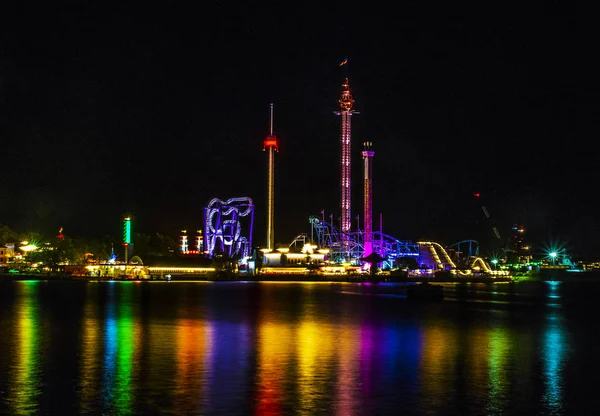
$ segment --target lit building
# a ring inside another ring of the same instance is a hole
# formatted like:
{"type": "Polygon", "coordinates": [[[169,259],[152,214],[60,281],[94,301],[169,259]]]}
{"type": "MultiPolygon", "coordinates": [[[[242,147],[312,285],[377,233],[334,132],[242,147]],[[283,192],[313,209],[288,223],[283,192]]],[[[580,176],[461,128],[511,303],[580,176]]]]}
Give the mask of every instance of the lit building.
{"type": "Polygon", "coordinates": [[[0,266],[7,266],[8,264],[8,254],[7,251],[9,250],[5,247],[1,247],[0,245],[0,266]]]}
{"type": "Polygon", "coordinates": [[[196,252],[200,254],[203,253],[203,239],[202,230],[197,230],[197,234],[195,237],[195,248],[196,252]]]}
{"type": "Polygon", "coordinates": [[[186,230],[182,230],[182,232],[179,238],[179,252],[183,254],[188,254],[189,250],[188,239],[187,232],[186,230]]]}
{"type": "Polygon", "coordinates": [[[523,225],[514,224],[512,228],[512,233],[510,242],[507,248],[507,262],[510,264],[523,264],[528,263],[533,259],[530,250],[530,246],[524,242],[525,234],[526,231],[523,225]]]}

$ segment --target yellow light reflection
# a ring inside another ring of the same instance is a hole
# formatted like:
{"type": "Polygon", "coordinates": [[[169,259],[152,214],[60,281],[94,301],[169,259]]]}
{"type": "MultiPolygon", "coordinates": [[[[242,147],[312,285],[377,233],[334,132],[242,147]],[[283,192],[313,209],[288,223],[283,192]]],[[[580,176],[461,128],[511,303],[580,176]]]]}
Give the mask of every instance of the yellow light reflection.
{"type": "Polygon", "coordinates": [[[332,374],[332,370],[334,353],[333,349],[334,333],[329,324],[317,323],[306,320],[300,324],[297,333],[298,359],[298,369],[299,375],[298,386],[300,398],[300,409],[305,409],[307,412],[311,410],[319,409],[318,398],[324,398],[327,394],[327,380],[324,375],[332,374]]]}
{"type": "Polygon", "coordinates": [[[469,377],[467,378],[469,391],[472,392],[474,397],[485,397],[488,384],[488,370],[489,348],[489,331],[481,327],[472,328],[472,334],[468,340],[469,349],[465,353],[465,359],[467,360],[469,371],[469,377]]]}
{"type": "Polygon", "coordinates": [[[440,399],[436,403],[435,398],[442,398],[453,381],[452,375],[454,372],[454,367],[456,362],[457,348],[456,336],[457,332],[455,328],[445,328],[438,326],[427,326],[423,331],[422,349],[420,367],[420,375],[422,379],[420,393],[426,398],[431,398],[430,407],[439,411],[443,409],[446,403],[440,399]]]}
{"type": "Polygon", "coordinates": [[[101,378],[101,366],[97,364],[101,362],[100,335],[99,319],[97,306],[93,300],[92,296],[97,290],[97,286],[93,285],[87,285],[87,293],[82,322],[83,326],[82,342],[81,346],[82,356],[82,360],[80,380],[81,408],[82,413],[87,413],[92,411],[95,398],[101,378]]]}
{"type": "Polygon", "coordinates": [[[38,399],[41,392],[40,373],[40,314],[38,299],[39,282],[35,281],[19,282],[17,286],[17,301],[15,306],[16,314],[16,324],[18,329],[16,354],[14,380],[8,395],[8,401],[13,414],[36,414],[38,407],[38,399]]]}
{"type": "Polygon", "coordinates": [[[321,408],[319,400],[328,395],[327,386],[328,381],[327,376],[334,374],[334,354],[335,332],[331,324],[318,321],[318,313],[314,303],[310,301],[312,288],[305,292],[308,297],[304,305],[302,320],[298,325],[296,331],[298,362],[298,383],[300,411],[313,412],[324,412],[328,410],[321,408]]]}
{"type": "Polygon", "coordinates": [[[285,375],[288,364],[293,355],[294,343],[294,338],[290,326],[283,323],[265,322],[260,325],[259,333],[258,386],[256,415],[279,415],[283,413],[283,405],[285,398],[283,394],[285,390],[284,383],[286,378],[285,375]]]}

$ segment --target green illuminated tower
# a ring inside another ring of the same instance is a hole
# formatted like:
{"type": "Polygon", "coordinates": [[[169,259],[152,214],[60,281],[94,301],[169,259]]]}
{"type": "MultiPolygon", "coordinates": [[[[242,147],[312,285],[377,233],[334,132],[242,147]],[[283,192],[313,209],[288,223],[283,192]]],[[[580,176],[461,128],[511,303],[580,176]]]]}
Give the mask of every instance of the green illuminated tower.
{"type": "Polygon", "coordinates": [[[123,243],[125,255],[125,264],[128,264],[128,250],[129,246],[131,243],[131,218],[130,216],[126,216],[123,220],[123,243]]]}

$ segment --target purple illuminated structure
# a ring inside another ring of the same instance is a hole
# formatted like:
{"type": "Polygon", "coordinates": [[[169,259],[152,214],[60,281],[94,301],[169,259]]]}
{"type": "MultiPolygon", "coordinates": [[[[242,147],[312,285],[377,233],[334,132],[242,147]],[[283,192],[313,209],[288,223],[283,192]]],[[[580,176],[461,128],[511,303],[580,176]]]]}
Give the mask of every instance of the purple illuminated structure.
{"type": "Polygon", "coordinates": [[[364,180],[364,235],[363,240],[364,252],[363,257],[366,257],[373,252],[373,241],[372,218],[372,159],[375,153],[372,149],[372,142],[365,142],[363,145],[362,155],[364,163],[364,174],[363,172],[364,180]]]}
{"type": "Polygon", "coordinates": [[[204,209],[204,245],[205,253],[212,258],[215,254],[220,253],[229,258],[239,257],[241,258],[249,256],[252,248],[252,240],[254,213],[254,206],[251,198],[246,197],[230,198],[226,202],[214,197],[204,209]],[[242,221],[245,216],[249,222],[249,232],[246,236],[242,235],[242,221]]]}
{"type": "Polygon", "coordinates": [[[340,136],[341,148],[341,174],[340,178],[341,196],[341,225],[342,241],[347,243],[351,224],[351,116],[359,113],[353,110],[354,99],[353,99],[350,91],[348,78],[347,77],[342,85],[341,97],[339,101],[341,110],[334,113],[341,116],[341,132],[340,136]]]}

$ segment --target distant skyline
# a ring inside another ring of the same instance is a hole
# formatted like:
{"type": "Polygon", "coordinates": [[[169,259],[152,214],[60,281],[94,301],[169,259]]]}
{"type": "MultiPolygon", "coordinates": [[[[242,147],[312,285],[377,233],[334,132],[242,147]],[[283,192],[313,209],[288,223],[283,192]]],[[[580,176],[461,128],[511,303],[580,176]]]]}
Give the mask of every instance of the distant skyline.
{"type": "Polygon", "coordinates": [[[348,75],[359,115],[353,118],[353,218],[362,213],[361,149],[363,141],[373,141],[373,189],[374,229],[379,229],[379,213],[383,213],[384,231],[400,239],[431,238],[448,245],[465,238],[493,241],[493,233],[472,193],[479,192],[503,238],[509,236],[511,224],[522,223],[536,241],[562,240],[580,254],[599,252],[596,236],[600,231],[594,192],[599,172],[586,131],[576,130],[576,70],[573,66],[574,14],[558,5],[522,5],[516,10],[508,5],[396,5],[394,12],[371,5],[324,6],[320,3],[245,5],[234,7],[216,2],[200,10],[178,5],[140,8],[126,2],[117,6],[39,3],[38,8],[19,4],[7,11],[0,41],[4,51],[0,59],[0,136],[2,140],[0,223],[52,232],[62,226],[67,235],[118,233],[121,214],[135,213],[137,232],[177,235],[181,229],[202,228],[202,208],[214,197],[250,196],[256,204],[254,243],[265,245],[267,160],[261,144],[269,131],[269,103],[275,103],[275,132],[280,141],[276,161],[275,243],[288,243],[300,232],[309,232],[308,217],[322,211],[339,218],[339,118],[334,115],[344,75],[348,75]]]}

